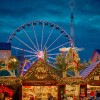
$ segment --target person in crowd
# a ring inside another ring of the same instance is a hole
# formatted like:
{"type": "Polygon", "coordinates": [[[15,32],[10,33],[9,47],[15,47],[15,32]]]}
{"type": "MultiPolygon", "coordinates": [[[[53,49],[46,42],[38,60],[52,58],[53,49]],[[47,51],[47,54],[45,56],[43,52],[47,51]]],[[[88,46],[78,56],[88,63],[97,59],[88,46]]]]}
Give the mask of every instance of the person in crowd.
{"type": "Polygon", "coordinates": [[[96,91],[96,100],[100,100],[100,91],[96,91]]]}

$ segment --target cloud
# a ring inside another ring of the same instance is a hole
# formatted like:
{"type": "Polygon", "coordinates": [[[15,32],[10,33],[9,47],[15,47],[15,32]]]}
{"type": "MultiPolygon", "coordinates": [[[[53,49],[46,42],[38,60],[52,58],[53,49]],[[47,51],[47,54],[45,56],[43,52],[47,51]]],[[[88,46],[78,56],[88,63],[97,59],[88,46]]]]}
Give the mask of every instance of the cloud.
{"type": "Polygon", "coordinates": [[[83,0],[79,1],[81,0],[76,0],[75,3],[75,10],[76,10],[78,14],[82,14],[83,16],[83,14],[88,15],[95,15],[93,14],[98,15],[99,15],[100,11],[100,6],[99,8],[100,4],[100,0],[94,0],[96,1],[92,0],[83,0]]]}
{"type": "Polygon", "coordinates": [[[0,16],[5,16],[18,17],[26,16],[27,14],[33,12],[32,8],[28,8],[18,9],[12,9],[4,8],[0,8],[0,16]]]}

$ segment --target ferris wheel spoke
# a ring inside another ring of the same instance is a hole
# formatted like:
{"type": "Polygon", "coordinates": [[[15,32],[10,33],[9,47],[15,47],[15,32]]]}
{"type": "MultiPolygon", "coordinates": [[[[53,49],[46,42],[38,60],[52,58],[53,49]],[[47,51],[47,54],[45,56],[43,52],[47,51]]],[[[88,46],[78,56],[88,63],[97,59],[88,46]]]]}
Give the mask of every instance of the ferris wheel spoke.
{"type": "Polygon", "coordinates": [[[56,49],[65,45],[71,42],[66,42],[68,43],[65,43],[52,49],[51,49],[46,52],[49,52],[56,49]]]}
{"type": "Polygon", "coordinates": [[[38,50],[33,42],[29,36],[23,28],[22,29],[23,31],[27,37],[30,41],[37,51],[38,51],[38,50]]]}
{"type": "Polygon", "coordinates": [[[55,64],[55,62],[51,62],[48,58],[47,62],[48,64],[54,66],[55,64]]]}
{"type": "Polygon", "coordinates": [[[50,59],[56,60],[54,59],[56,58],[51,57],[47,57],[50,59]]]}
{"type": "Polygon", "coordinates": [[[44,51],[44,47],[45,49],[47,42],[48,44],[48,40],[49,40],[52,33],[53,33],[54,27],[53,27],[47,39],[43,48],[44,51]]]}
{"type": "Polygon", "coordinates": [[[44,36],[43,38],[44,28],[44,21],[43,23],[42,29],[42,33],[41,44],[41,49],[42,51],[42,46],[43,40],[44,36]]]}
{"type": "Polygon", "coordinates": [[[32,23],[33,33],[34,31],[34,33],[37,46],[38,50],[39,50],[39,46],[36,34],[35,29],[33,25],[32,23]]]}
{"type": "Polygon", "coordinates": [[[33,62],[31,64],[35,62],[37,59],[38,58],[34,59],[35,60],[31,59],[30,62],[33,62]]]}
{"type": "Polygon", "coordinates": [[[19,47],[11,46],[13,48],[19,50],[30,53],[34,54],[32,53],[36,54],[36,53],[31,51],[20,48],[19,47]]]}
{"type": "Polygon", "coordinates": [[[27,60],[29,60],[29,61],[38,57],[33,57],[27,60]]]}
{"type": "Polygon", "coordinates": [[[24,57],[37,57],[37,55],[24,55],[24,57]]]}
{"type": "Polygon", "coordinates": [[[47,58],[47,63],[50,64],[52,62],[48,59],[47,58]]]}
{"type": "Polygon", "coordinates": [[[32,50],[36,53],[37,52],[28,45],[20,39],[18,37],[14,36],[16,39],[26,46],[32,50]]]}
{"type": "Polygon", "coordinates": [[[59,55],[61,53],[55,53],[51,54],[47,54],[50,56],[51,55],[59,55]]]}
{"type": "Polygon", "coordinates": [[[55,63],[53,63],[49,60],[47,60],[47,63],[53,67],[57,69],[58,69],[55,65],[55,63]]]}
{"type": "Polygon", "coordinates": [[[61,33],[51,44],[47,49],[51,47],[62,35],[61,33]]]}

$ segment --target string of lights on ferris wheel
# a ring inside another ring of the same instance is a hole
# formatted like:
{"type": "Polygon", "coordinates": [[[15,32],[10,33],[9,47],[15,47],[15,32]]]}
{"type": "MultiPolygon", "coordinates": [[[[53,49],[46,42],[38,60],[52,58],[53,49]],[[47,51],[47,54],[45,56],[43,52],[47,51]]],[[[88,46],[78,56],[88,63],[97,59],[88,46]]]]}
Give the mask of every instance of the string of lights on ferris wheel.
{"type": "Polygon", "coordinates": [[[61,53],[57,51],[61,47],[65,47],[71,45],[71,39],[70,37],[65,30],[58,25],[50,22],[44,21],[32,21],[27,23],[26,23],[16,29],[10,36],[7,42],[11,42],[12,46],[11,44],[12,49],[19,50],[19,51],[23,51],[27,54],[24,54],[24,57],[32,62],[36,61],[36,60],[41,58],[41,60],[44,56],[44,51],[46,47],[47,50],[47,56],[49,61],[51,58],[51,61],[55,60],[56,56],[61,53]],[[19,43],[21,44],[18,48],[17,44],[19,43]],[[21,45],[25,46],[23,49],[21,46],[21,45]],[[29,26],[30,28],[31,26],[31,30],[27,30],[29,29],[28,28],[30,29],[29,26]],[[34,36],[34,39],[32,39],[32,36],[34,36]],[[26,42],[26,40],[30,42],[31,43],[26,42]],[[41,32],[36,32],[39,31],[40,31],[41,29],[41,32]],[[31,32],[28,32],[26,31],[30,31],[31,32]],[[31,33],[31,34],[28,33],[32,32],[31,33]],[[41,36],[41,37],[38,36],[42,35],[41,36]],[[48,31],[48,35],[47,33],[48,31]],[[46,36],[47,34],[47,38],[46,36]],[[13,43],[14,42],[16,43],[13,43]]]}

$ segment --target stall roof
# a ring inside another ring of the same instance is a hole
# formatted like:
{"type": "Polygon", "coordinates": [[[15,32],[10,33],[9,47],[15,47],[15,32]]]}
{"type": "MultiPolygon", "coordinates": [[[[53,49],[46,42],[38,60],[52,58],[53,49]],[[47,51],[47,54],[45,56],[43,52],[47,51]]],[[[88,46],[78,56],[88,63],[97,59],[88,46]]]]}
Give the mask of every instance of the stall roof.
{"type": "Polygon", "coordinates": [[[62,80],[60,75],[61,75],[61,73],[59,74],[57,71],[56,73],[52,66],[47,63],[46,63],[42,60],[38,60],[31,66],[30,67],[22,77],[23,77],[23,79],[27,80],[31,81],[29,80],[34,81],[52,81],[50,80],[55,81],[56,81],[60,83],[61,82],[63,82],[63,80],[62,80]],[[43,76],[46,75],[46,77],[42,79],[40,79],[37,77],[37,73],[41,78],[42,74],[43,76]],[[43,73],[41,69],[41,68],[43,68],[43,73]],[[41,73],[41,77],[40,75],[41,73]]]}
{"type": "Polygon", "coordinates": [[[100,61],[96,62],[95,62],[87,66],[80,72],[80,77],[81,75],[83,79],[87,78],[90,73],[95,69],[100,62],[100,61]]]}

